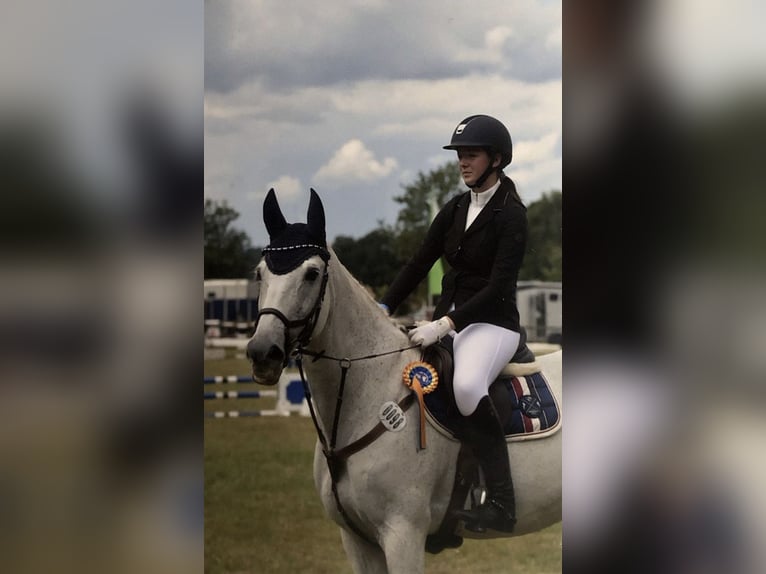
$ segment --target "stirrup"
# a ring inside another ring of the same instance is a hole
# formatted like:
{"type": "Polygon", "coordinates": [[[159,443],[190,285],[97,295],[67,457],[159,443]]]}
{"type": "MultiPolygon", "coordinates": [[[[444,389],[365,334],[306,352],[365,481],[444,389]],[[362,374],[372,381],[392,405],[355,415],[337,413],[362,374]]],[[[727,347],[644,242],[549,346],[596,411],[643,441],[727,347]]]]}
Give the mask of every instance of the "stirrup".
{"type": "Polygon", "coordinates": [[[509,513],[501,504],[493,499],[491,499],[472,510],[460,510],[455,512],[455,515],[465,523],[465,529],[477,533],[483,533],[490,529],[501,532],[512,533],[516,523],[516,518],[509,513]]]}

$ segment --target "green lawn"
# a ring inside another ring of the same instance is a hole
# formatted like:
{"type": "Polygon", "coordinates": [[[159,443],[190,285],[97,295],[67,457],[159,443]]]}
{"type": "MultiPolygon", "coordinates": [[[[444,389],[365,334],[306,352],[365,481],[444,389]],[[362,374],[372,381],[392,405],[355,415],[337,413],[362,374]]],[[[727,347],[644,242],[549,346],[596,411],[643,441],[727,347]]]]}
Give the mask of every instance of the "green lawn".
{"type": "MultiPolygon", "coordinates": [[[[286,573],[339,574],[351,572],[341,545],[338,527],[325,517],[312,482],[312,464],[315,434],[310,418],[292,417],[205,420],[205,571],[211,574],[226,573],[286,573]]],[[[483,541],[466,540],[461,548],[426,557],[426,570],[429,574],[478,573],[548,574],[561,572],[561,525],[557,524],[539,533],[518,538],[483,541]]],[[[235,410],[272,408],[269,398],[250,401],[206,401],[205,410],[235,410]]],[[[243,374],[248,370],[244,360],[206,361],[205,375],[243,374]]],[[[237,385],[238,389],[258,388],[254,385],[237,385]]],[[[221,387],[208,384],[208,390],[221,387]]]]}

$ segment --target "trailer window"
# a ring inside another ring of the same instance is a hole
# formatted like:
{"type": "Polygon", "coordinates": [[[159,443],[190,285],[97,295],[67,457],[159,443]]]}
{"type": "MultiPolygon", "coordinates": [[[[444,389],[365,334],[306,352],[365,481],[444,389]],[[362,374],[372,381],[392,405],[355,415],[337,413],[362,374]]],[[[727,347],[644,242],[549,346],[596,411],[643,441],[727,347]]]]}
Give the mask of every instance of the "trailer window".
{"type": "Polygon", "coordinates": [[[549,301],[558,301],[559,297],[558,293],[550,293],[549,296],[549,301]]]}

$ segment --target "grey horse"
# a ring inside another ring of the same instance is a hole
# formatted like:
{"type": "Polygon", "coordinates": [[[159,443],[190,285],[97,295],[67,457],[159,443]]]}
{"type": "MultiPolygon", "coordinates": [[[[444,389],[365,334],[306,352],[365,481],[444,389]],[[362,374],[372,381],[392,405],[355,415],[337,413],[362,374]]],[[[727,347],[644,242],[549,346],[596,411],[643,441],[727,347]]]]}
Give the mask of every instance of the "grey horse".
{"type": "MultiPolygon", "coordinates": [[[[247,349],[257,383],[276,384],[291,352],[298,348],[306,354],[305,373],[311,392],[319,435],[314,456],[314,482],[328,516],[340,526],[343,545],[355,573],[417,574],[424,572],[426,536],[438,529],[446,513],[454,480],[460,443],[426,424],[427,448],[420,448],[420,423],[417,407],[405,412],[406,423],[395,430],[386,431],[331,471],[325,454],[331,435],[337,448],[354,443],[378,424],[382,405],[403,400],[411,391],[401,382],[405,365],[420,358],[420,349],[412,349],[408,338],[390,319],[325,244],[324,213],[320,199],[312,189],[307,224],[286,224],[272,189],[264,205],[264,218],[273,244],[255,270],[259,289],[259,321],[247,349]]],[[[517,523],[513,537],[537,531],[561,520],[561,432],[541,439],[509,443],[517,505],[517,523]]],[[[561,350],[537,359],[559,405],[561,401],[561,350]]],[[[487,537],[467,531],[461,531],[463,537],[487,537]]]]}

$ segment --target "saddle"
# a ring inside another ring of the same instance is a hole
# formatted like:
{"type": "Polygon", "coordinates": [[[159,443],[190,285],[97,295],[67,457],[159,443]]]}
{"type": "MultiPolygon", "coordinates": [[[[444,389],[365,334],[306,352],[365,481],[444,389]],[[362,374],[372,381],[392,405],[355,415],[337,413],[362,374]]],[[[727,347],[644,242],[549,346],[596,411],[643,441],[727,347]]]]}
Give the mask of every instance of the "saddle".
{"type": "MultiPolygon", "coordinates": [[[[427,537],[426,551],[436,554],[447,548],[456,548],[462,545],[463,538],[457,534],[458,519],[453,515],[456,510],[473,507],[481,503],[476,494],[483,490],[483,480],[478,461],[469,445],[462,441],[464,417],[460,413],[454,400],[453,383],[453,360],[452,337],[446,337],[440,342],[424,349],[422,360],[434,367],[439,377],[439,384],[435,390],[424,397],[429,420],[436,430],[456,440],[461,440],[461,448],[458,455],[455,478],[447,512],[438,531],[427,537]]],[[[557,431],[560,423],[560,413],[556,402],[531,350],[526,346],[526,334],[522,329],[519,347],[509,364],[490,387],[489,394],[499,415],[508,441],[525,440],[547,436],[557,431]]]]}
{"type": "MultiPolygon", "coordinates": [[[[524,440],[539,435],[547,435],[556,427],[559,420],[558,407],[532,352],[526,344],[526,333],[522,330],[519,348],[510,362],[490,387],[489,394],[499,415],[508,440],[524,440]]],[[[453,338],[445,337],[438,343],[423,350],[422,360],[432,366],[438,374],[439,384],[434,391],[424,395],[424,401],[431,423],[439,432],[457,440],[461,438],[464,417],[460,413],[454,400],[453,381],[453,338]]]]}

